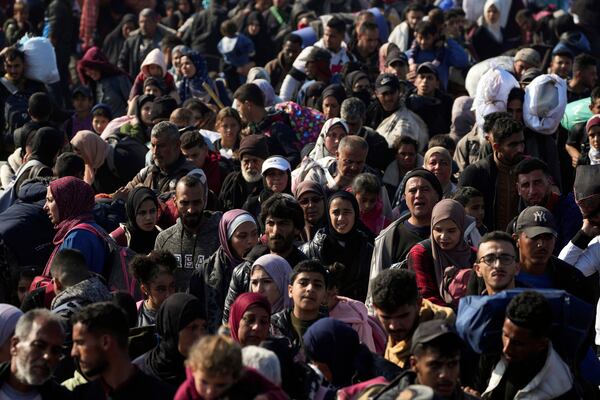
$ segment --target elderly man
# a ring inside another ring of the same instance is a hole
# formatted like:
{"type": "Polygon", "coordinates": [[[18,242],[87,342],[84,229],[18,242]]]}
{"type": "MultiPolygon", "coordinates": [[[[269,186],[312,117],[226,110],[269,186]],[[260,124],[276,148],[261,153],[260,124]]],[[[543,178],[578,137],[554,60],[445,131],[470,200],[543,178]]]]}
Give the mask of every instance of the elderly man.
{"type": "Polygon", "coordinates": [[[51,379],[53,373],[63,356],[63,344],[65,336],[59,317],[44,309],[36,309],[28,312],[21,317],[16,325],[15,332],[10,344],[11,362],[0,366],[0,399],[39,399],[43,400],[68,399],[72,397],[70,392],[51,379]]]}

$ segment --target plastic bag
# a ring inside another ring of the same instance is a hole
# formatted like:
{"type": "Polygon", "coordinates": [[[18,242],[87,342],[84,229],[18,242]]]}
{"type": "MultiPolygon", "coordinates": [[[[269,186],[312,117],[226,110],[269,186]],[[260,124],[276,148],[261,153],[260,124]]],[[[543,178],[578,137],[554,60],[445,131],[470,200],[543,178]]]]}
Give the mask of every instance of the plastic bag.
{"type": "Polygon", "coordinates": [[[28,37],[26,34],[19,42],[19,49],[25,53],[25,77],[29,79],[38,81],[47,84],[57,83],[60,80],[54,48],[49,40],[43,37],[28,37]]]}
{"type": "Polygon", "coordinates": [[[520,88],[519,84],[512,74],[504,69],[496,68],[492,68],[484,74],[478,82],[477,89],[472,108],[475,112],[477,125],[482,129],[484,122],[484,117],[493,112],[505,112],[507,109],[507,102],[510,91],[514,88],[520,88]]]}
{"type": "Polygon", "coordinates": [[[523,117],[525,125],[536,132],[546,135],[551,135],[556,131],[565,111],[567,103],[567,85],[565,80],[554,74],[547,74],[536,77],[526,88],[523,109],[523,117]]]}
{"type": "Polygon", "coordinates": [[[493,68],[499,68],[510,72],[514,72],[514,58],[510,56],[499,56],[481,61],[470,68],[465,79],[465,87],[470,97],[474,97],[476,94],[477,86],[479,81],[486,72],[493,68]]]}
{"type": "Polygon", "coordinates": [[[581,123],[587,122],[587,120],[593,116],[591,109],[590,111],[591,98],[585,98],[567,104],[564,115],[561,120],[561,124],[566,130],[570,131],[574,125],[581,123]]]}

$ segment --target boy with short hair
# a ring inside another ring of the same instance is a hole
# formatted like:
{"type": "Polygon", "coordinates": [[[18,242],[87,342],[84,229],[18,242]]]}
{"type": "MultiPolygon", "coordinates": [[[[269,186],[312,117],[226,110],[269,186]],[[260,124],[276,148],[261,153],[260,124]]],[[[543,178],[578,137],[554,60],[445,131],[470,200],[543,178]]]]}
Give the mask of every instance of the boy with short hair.
{"type": "Polygon", "coordinates": [[[92,109],[92,123],[93,131],[99,135],[101,135],[109,123],[112,119],[112,111],[108,105],[103,103],[100,103],[95,105],[92,109]]]}
{"type": "Polygon", "coordinates": [[[76,86],[72,92],[72,100],[74,111],[73,115],[67,121],[65,125],[65,132],[70,140],[77,132],[84,130],[92,130],[92,117],[91,112],[93,104],[93,97],[91,92],[86,86],[76,86]]]}
{"type": "Polygon", "coordinates": [[[220,154],[210,150],[202,134],[196,130],[184,132],[181,136],[181,153],[198,168],[202,169],[206,175],[209,189],[216,194],[220,193],[222,183],[229,172],[231,172],[231,167],[226,159],[222,158],[220,154]]]}
{"type": "Polygon", "coordinates": [[[376,236],[391,222],[385,216],[383,212],[383,202],[380,196],[382,183],[374,174],[368,173],[361,173],[352,181],[352,191],[359,205],[361,222],[376,236]]]}
{"type": "Polygon", "coordinates": [[[483,222],[485,215],[485,209],[484,196],[478,189],[468,186],[460,187],[454,195],[453,199],[459,202],[465,209],[466,214],[474,218],[475,218],[477,228],[480,234],[483,235],[487,232],[487,228],[483,222]]]}

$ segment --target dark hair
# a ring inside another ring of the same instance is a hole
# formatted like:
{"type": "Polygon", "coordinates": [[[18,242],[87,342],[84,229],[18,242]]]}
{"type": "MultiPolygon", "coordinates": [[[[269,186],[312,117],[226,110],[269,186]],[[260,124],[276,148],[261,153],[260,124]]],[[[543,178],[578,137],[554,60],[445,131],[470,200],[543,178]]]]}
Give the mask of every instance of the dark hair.
{"type": "Polygon", "coordinates": [[[181,143],[180,147],[186,150],[190,149],[197,146],[203,148],[207,146],[207,144],[203,136],[199,131],[195,130],[189,131],[184,132],[181,136],[181,143]]]}
{"type": "Polygon", "coordinates": [[[333,17],[327,22],[326,26],[342,34],[345,33],[346,27],[346,25],[343,20],[337,17],[333,17]]]}
{"type": "Polygon", "coordinates": [[[107,119],[110,120],[112,119],[111,111],[104,107],[99,107],[92,111],[92,117],[97,117],[95,116],[104,117],[107,119]]]}
{"type": "Polygon", "coordinates": [[[424,355],[428,352],[433,352],[438,354],[442,358],[451,358],[460,355],[462,343],[458,336],[450,334],[445,334],[426,343],[420,343],[415,346],[413,350],[413,354],[416,358],[424,355]]]}
{"type": "Polygon", "coordinates": [[[538,158],[532,157],[530,158],[526,158],[519,162],[515,167],[513,172],[517,178],[521,174],[527,174],[532,172],[536,170],[541,170],[545,175],[550,176],[550,171],[548,165],[542,160],[538,158]]]}
{"type": "Polygon", "coordinates": [[[533,13],[531,10],[527,9],[520,9],[515,15],[515,20],[517,21],[520,19],[526,18],[529,19],[533,19],[534,17],[533,13]]]}
{"type": "Polygon", "coordinates": [[[371,193],[378,194],[381,189],[381,183],[379,179],[375,175],[371,173],[366,172],[357,175],[352,182],[352,191],[356,196],[356,193],[371,193]]]}
{"type": "Polygon", "coordinates": [[[506,112],[494,112],[489,114],[484,117],[483,131],[486,133],[490,133],[491,132],[496,121],[501,118],[512,118],[511,115],[506,112]]]}
{"type": "Polygon", "coordinates": [[[408,136],[400,136],[395,139],[393,144],[392,147],[395,151],[396,152],[399,150],[402,145],[410,145],[414,146],[415,152],[418,152],[418,148],[419,148],[418,142],[414,139],[408,136]]]}
{"type": "Polygon", "coordinates": [[[519,88],[513,88],[509,93],[507,100],[507,104],[508,103],[513,100],[519,100],[524,103],[525,92],[523,89],[519,88]]]}
{"type": "Polygon", "coordinates": [[[439,8],[438,7],[434,7],[429,11],[427,15],[428,17],[428,21],[437,26],[444,24],[444,15],[443,11],[439,8]]]}
{"type": "Polygon", "coordinates": [[[506,317],[517,326],[530,330],[533,336],[538,337],[548,337],[552,323],[552,311],[550,305],[543,295],[534,291],[526,291],[519,294],[512,299],[508,305],[506,311],[506,317]]]}
{"type": "Polygon", "coordinates": [[[439,146],[443,147],[450,152],[456,151],[456,143],[454,139],[448,134],[437,134],[430,138],[428,144],[428,148],[439,146]]]}
{"type": "Polygon", "coordinates": [[[286,35],[283,43],[289,41],[293,43],[300,44],[298,45],[302,46],[303,42],[302,38],[295,34],[291,33],[287,35],[286,35]]]}
{"type": "Polygon", "coordinates": [[[129,266],[132,274],[136,279],[142,283],[147,284],[156,278],[160,272],[166,272],[173,274],[177,267],[177,261],[174,255],[171,252],[152,250],[149,255],[136,255],[131,261],[129,266]]]}
{"type": "Polygon", "coordinates": [[[61,178],[66,176],[83,177],[85,168],[85,163],[81,156],[73,152],[65,152],[58,156],[53,169],[54,174],[57,178],[61,178]]]}
{"type": "Polygon", "coordinates": [[[459,187],[452,197],[452,199],[460,203],[464,208],[472,198],[479,197],[484,197],[481,191],[473,187],[467,186],[459,187]]]}
{"type": "Polygon", "coordinates": [[[284,219],[288,219],[292,221],[296,229],[303,230],[305,223],[303,211],[297,200],[290,195],[279,193],[275,193],[264,202],[261,207],[260,219],[264,227],[267,217],[272,217],[284,219]]]}
{"type": "Polygon", "coordinates": [[[6,49],[3,55],[3,61],[14,61],[16,58],[20,58],[25,64],[25,53],[19,50],[15,47],[8,47],[10,48],[6,49]]]}
{"type": "Polygon", "coordinates": [[[45,121],[49,119],[53,108],[51,99],[49,95],[43,92],[37,92],[32,95],[29,99],[28,104],[28,113],[34,118],[45,121]]]}
{"type": "Polygon", "coordinates": [[[422,35],[425,36],[433,35],[437,34],[437,30],[436,26],[432,23],[427,21],[421,21],[416,25],[415,30],[415,34],[417,33],[422,35]]]}
{"type": "Polygon", "coordinates": [[[302,273],[318,273],[322,275],[325,283],[326,287],[329,287],[329,275],[327,270],[323,264],[319,261],[315,259],[309,260],[304,260],[300,262],[293,268],[289,283],[293,285],[298,275],[302,273]]]}
{"type": "Polygon", "coordinates": [[[370,282],[370,290],[372,294],[373,304],[376,307],[387,312],[393,312],[403,305],[413,305],[417,303],[419,297],[419,293],[416,281],[416,276],[413,271],[404,269],[385,269],[370,282]]]}
{"type": "Polygon", "coordinates": [[[58,251],[52,260],[50,268],[52,277],[58,280],[66,288],[81,282],[90,276],[88,267],[85,259],[82,253],[76,249],[63,249],[58,251]]]}
{"type": "Polygon", "coordinates": [[[346,270],[345,264],[336,261],[327,267],[328,275],[328,289],[335,288],[333,287],[339,288],[340,283],[343,275],[346,270]]]}
{"type": "Polygon", "coordinates": [[[462,9],[454,8],[455,9],[451,9],[444,12],[444,21],[448,21],[455,18],[460,18],[465,17],[465,13],[462,9]]]}
{"type": "Polygon", "coordinates": [[[129,328],[133,328],[137,327],[138,321],[138,313],[137,308],[136,301],[129,293],[122,291],[116,291],[111,294],[112,299],[111,302],[119,307],[124,311],[128,321],[129,328]]]}
{"type": "Polygon", "coordinates": [[[410,12],[415,12],[413,11],[420,12],[425,15],[425,11],[424,7],[419,4],[415,3],[413,3],[408,5],[407,5],[404,11],[404,15],[406,18],[406,15],[410,12]]]}
{"type": "Polygon", "coordinates": [[[221,23],[220,30],[221,35],[227,37],[235,37],[236,34],[238,29],[237,26],[234,21],[230,20],[226,20],[221,23]]]}
{"type": "Polygon", "coordinates": [[[183,44],[183,41],[178,37],[174,35],[167,35],[162,39],[161,44],[161,49],[164,53],[164,50],[168,49],[172,49],[177,46],[183,44]]]}
{"type": "Polygon", "coordinates": [[[379,30],[377,23],[370,21],[366,21],[362,23],[359,28],[358,31],[359,34],[363,34],[367,31],[379,30]]]}
{"type": "Polygon", "coordinates": [[[494,241],[503,241],[511,244],[514,250],[516,255],[518,256],[518,249],[516,244],[511,235],[506,232],[502,231],[492,231],[483,235],[480,241],[480,245],[487,242],[494,241]]]}
{"type": "Polygon", "coordinates": [[[600,99],[600,86],[597,86],[593,88],[591,92],[591,101],[592,103],[596,101],[598,99],[600,99]]]}
{"type": "Polygon", "coordinates": [[[502,142],[514,134],[522,131],[524,126],[520,123],[511,118],[499,118],[494,124],[492,130],[492,137],[495,143],[500,143],[502,142]]]}
{"type": "Polygon", "coordinates": [[[212,111],[199,99],[197,98],[192,98],[188,99],[183,103],[182,108],[197,112],[203,115],[207,114],[212,111]]]}
{"type": "Polygon", "coordinates": [[[552,53],[552,58],[556,57],[556,56],[569,58],[569,59],[573,60],[574,58],[572,53],[566,48],[562,49],[560,49],[557,51],[552,53]]]}
{"type": "Polygon", "coordinates": [[[589,67],[597,66],[597,61],[594,57],[590,55],[585,53],[581,53],[574,58],[573,67],[573,73],[577,72],[589,67]]]}
{"type": "Polygon", "coordinates": [[[87,306],[81,309],[72,316],[71,321],[73,325],[80,323],[85,326],[88,331],[97,334],[107,334],[115,337],[118,344],[122,349],[127,350],[128,346],[129,325],[124,310],[111,302],[99,302],[87,306]]]}
{"type": "Polygon", "coordinates": [[[260,107],[265,107],[265,102],[264,95],[261,89],[256,85],[252,83],[246,83],[241,86],[236,90],[234,94],[234,98],[239,102],[243,102],[248,101],[260,107]]]}

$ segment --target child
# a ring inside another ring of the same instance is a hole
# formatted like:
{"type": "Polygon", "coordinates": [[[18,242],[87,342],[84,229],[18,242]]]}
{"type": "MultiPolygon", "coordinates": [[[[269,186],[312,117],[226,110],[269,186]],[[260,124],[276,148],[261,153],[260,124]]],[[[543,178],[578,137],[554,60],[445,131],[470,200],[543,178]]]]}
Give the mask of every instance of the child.
{"type": "Polygon", "coordinates": [[[70,140],[78,132],[82,130],[92,130],[92,116],[91,112],[93,104],[93,97],[91,92],[86,86],[76,86],[72,92],[72,101],[74,110],[74,114],[65,122],[65,132],[70,140]]]}
{"type": "Polygon", "coordinates": [[[591,117],[587,122],[585,126],[585,131],[587,138],[589,149],[587,153],[582,153],[578,161],[578,165],[595,165],[600,164],[600,114],[596,114],[591,117]]]}
{"type": "Polygon", "coordinates": [[[99,135],[101,135],[110,121],[112,120],[112,111],[108,105],[103,103],[99,103],[92,108],[92,125],[93,131],[99,135]]]}
{"type": "Polygon", "coordinates": [[[477,189],[472,187],[467,186],[465,187],[460,187],[452,198],[462,204],[465,209],[466,214],[474,218],[476,222],[477,229],[482,236],[487,232],[487,228],[483,223],[485,215],[484,195],[477,189]]]}
{"type": "Polygon", "coordinates": [[[147,55],[142,64],[140,73],[136,77],[129,96],[130,101],[137,96],[143,93],[145,79],[149,77],[161,78],[164,79],[164,85],[166,89],[166,93],[177,99],[177,95],[174,78],[167,70],[166,62],[163,54],[160,49],[154,49],[147,55]]]}
{"type": "Polygon", "coordinates": [[[214,142],[215,149],[219,151],[221,155],[229,159],[233,159],[235,154],[239,148],[240,139],[241,139],[240,135],[242,127],[242,123],[241,118],[236,110],[230,107],[227,107],[220,110],[216,117],[215,128],[221,137],[214,142]]]}
{"type": "Polygon", "coordinates": [[[356,198],[359,205],[361,222],[371,231],[373,235],[377,236],[390,222],[383,214],[383,202],[380,197],[381,188],[381,184],[378,178],[374,175],[370,173],[363,173],[356,176],[352,184],[352,191],[356,198]]]}
{"type": "Polygon", "coordinates": [[[220,154],[209,149],[205,139],[200,132],[195,130],[186,132],[181,135],[181,152],[189,161],[193,162],[196,168],[201,168],[204,172],[206,176],[209,189],[216,194],[220,193],[221,186],[226,176],[232,170],[226,160],[221,158],[220,154]]]}
{"type": "Polygon", "coordinates": [[[233,92],[242,84],[249,71],[255,64],[249,59],[254,55],[255,51],[253,42],[248,37],[241,33],[238,33],[236,24],[230,20],[226,20],[221,25],[220,31],[223,37],[218,44],[218,50],[223,57],[225,62],[224,71],[228,86],[233,92]]]}

